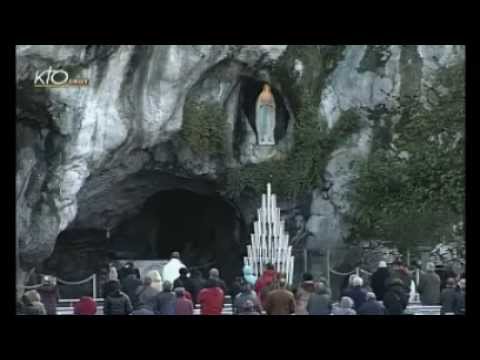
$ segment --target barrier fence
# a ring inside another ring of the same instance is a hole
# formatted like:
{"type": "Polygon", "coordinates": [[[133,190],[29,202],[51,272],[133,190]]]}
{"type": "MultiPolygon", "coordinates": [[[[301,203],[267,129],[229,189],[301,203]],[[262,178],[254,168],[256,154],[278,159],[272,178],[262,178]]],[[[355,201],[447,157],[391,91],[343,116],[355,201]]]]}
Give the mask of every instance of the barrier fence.
{"type": "MultiPolygon", "coordinates": [[[[82,280],[78,281],[69,281],[56,277],[56,282],[65,285],[81,285],[86,283],[90,281],[93,281],[92,297],[96,299],[97,297],[97,276],[95,273],[82,280]]],[[[36,289],[44,285],[44,283],[39,283],[41,284],[29,285],[17,285],[17,286],[26,290],[36,289]]]]}

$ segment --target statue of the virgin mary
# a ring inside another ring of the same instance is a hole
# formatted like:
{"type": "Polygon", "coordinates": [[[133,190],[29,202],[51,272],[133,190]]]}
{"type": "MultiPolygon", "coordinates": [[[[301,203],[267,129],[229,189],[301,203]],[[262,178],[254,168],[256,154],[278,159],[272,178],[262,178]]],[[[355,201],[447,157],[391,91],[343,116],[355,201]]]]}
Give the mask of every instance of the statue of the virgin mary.
{"type": "Polygon", "coordinates": [[[257,100],[256,107],[256,125],[258,140],[258,145],[275,145],[274,135],[275,123],[275,103],[271,89],[268,84],[264,84],[263,89],[259,96],[257,100]]]}

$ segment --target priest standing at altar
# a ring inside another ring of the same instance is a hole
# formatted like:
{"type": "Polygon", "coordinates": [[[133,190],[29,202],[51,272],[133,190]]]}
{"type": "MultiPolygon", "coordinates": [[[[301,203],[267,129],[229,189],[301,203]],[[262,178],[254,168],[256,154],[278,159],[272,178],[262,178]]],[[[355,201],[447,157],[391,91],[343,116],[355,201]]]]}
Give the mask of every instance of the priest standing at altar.
{"type": "Polygon", "coordinates": [[[164,281],[168,281],[172,283],[180,276],[179,270],[182,268],[186,268],[186,267],[181,261],[179,252],[174,251],[171,255],[171,258],[168,263],[164,266],[162,273],[162,280],[164,281]]]}

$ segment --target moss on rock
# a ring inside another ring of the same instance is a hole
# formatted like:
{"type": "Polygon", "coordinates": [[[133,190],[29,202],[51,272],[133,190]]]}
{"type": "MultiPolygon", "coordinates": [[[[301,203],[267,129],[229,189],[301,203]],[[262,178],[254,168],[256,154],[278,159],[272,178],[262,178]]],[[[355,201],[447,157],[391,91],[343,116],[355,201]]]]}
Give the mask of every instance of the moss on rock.
{"type": "Polygon", "coordinates": [[[193,100],[187,99],[185,103],[184,110],[183,125],[180,135],[182,139],[188,143],[194,153],[212,156],[222,156],[225,152],[225,131],[227,115],[225,111],[220,105],[216,104],[197,102],[193,100]]]}
{"type": "Polygon", "coordinates": [[[360,117],[353,111],[344,112],[333,128],[329,131],[325,122],[318,120],[318,107],[311,97],[306,97],[297,116],[294,132],[294,145],[292,150],[285,159],[268,161],[230,170],[227,176],[227,191],[231,197],[237,197],[247,189],[253,190],[256,194],[261,194],[267,182],[271,182],[277,193],[286,198],[294,199],[304,195],[308,192],[319,186],[329,158],[332,152],[341,145],[354,133],[360,130],[360,117]]]}
{"type": "Polygon", "coordinates": [[[451,227],[464,217],[464,123],[465,119],[464,98],[464,63],[448,68],[438,79],[434,86],[444,86],[449,90],[446,94],[438,96],[438,101],[429,109],[425,109],[418,97],[405,96],[397,99],[398,105],[387,112],[383,111],[373,112],[374,128],[371,153],[366,161],[361,165],[352,200],[356,212],[352,219],[353,227],[352,236],[361,239],[373,236],[392,241],[397,245],[405,248],[414,244],[424,244],[433,243],[443,237],[451,237],[451,227]],[[379,118],[383,119],[384,125],[380,125],[379,118]],[[394,115],[399,121],[393,121],[394,115]],[[395,137],[391,136],[394,130],[395,137]]]}

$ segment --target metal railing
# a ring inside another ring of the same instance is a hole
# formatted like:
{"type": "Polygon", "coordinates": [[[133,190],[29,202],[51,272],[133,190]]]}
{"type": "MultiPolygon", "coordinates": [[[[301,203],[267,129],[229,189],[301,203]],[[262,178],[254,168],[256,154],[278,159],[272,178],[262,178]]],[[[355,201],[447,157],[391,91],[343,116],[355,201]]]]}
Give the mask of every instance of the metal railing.
{"type": "MultiPolygon", "coordinates": [[[[56,282],[65,285],[80,285],[86,283],[90,281],[93,281],[93,288],[92,292],[93,298],[97,299],[97,276],[95,273],[82,280],[78,281],[69,281],[56,277],[56,282]]],[[[26,290],[36,289],[46,284],[42,283],[39,283],[41,284],[27,285],[17,285],[17,287],[22,288],[26,290]]],[[[66,299],[69,300],[75,300],[73,299],[66,299]]],[[[61,301],[64,299],[60,300],[61,301]]]]}

